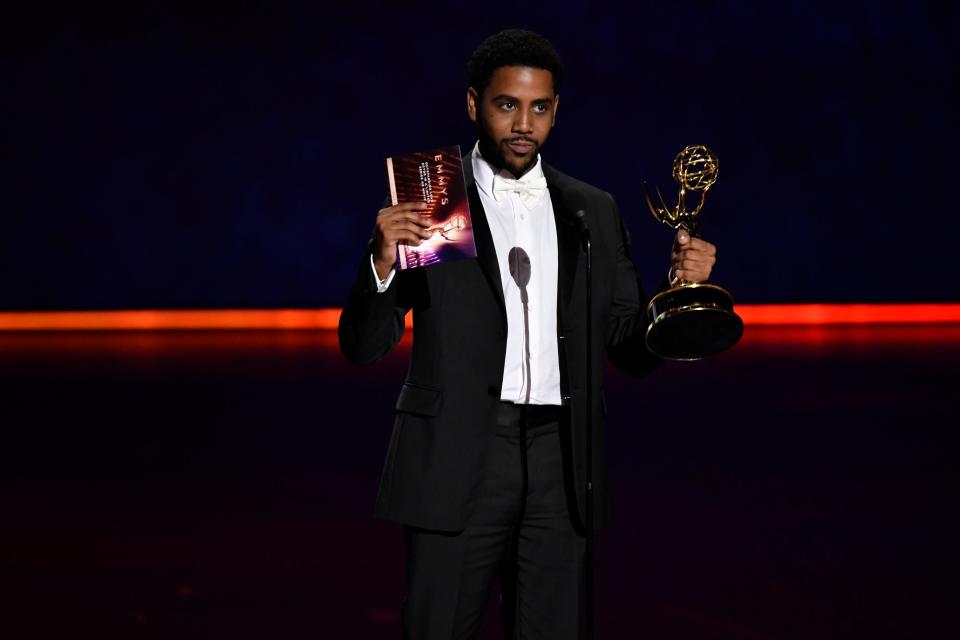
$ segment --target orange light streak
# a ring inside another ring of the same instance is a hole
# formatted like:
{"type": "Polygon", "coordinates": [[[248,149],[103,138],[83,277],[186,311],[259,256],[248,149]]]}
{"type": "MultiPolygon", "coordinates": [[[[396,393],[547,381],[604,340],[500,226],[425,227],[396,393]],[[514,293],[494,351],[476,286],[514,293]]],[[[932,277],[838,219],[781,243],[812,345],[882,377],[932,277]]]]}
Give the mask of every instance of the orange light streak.
{"type": "MultiPolygon", "coordinates": [[[[22,311],[0,312],[0,331],[139,331],[186,330],[336,330],[341,309],[334,308],[319,309],[227,310],[140,310],[98,311],[22,311]]],[[[942,303],[938,304],[817,304],[739,305],[735,308],[747,326],[890,325],[895,324],[960,324],[960,304],[942,303]]],[[[412,319],[409,313],[406,319],[406,327],[412,327],[412,319]]]]}
{"type": "Polygon", "coordinates": [[[340,309],[286,309],[264,310],[147,310],[0,312],[0,330],[11,331],[54,331],[195,330],[279,330],[336,329],[340,313],[340,309]]]}

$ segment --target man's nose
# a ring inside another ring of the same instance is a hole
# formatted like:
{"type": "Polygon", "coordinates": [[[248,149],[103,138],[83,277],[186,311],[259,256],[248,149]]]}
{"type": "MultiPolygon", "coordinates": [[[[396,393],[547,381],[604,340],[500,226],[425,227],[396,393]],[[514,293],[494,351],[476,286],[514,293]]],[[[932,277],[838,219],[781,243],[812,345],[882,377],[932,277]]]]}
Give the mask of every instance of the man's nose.
{"type": "Polygon", "coordinates": [[[518,110],[513,122],[512,131],[516,133],[532,133],[532,117],[528,110],[518,110]]]}

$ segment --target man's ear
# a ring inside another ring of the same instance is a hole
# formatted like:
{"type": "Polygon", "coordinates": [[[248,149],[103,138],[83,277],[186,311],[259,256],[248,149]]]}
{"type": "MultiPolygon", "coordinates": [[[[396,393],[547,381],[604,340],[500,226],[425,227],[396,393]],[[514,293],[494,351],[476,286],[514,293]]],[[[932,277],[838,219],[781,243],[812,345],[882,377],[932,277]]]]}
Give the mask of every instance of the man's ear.
{"type": "Polygon", "coordinates": [[[558,108],[559,102],[559,94],[557,94],[554,99],[553,110],[553,115],[551,125],[551,127],[555,126],[556,122],[558,108]]]}
{"type": "Polygon", "coordinates": [[[476,123],[478,116],[478,111],[479,95],[473,87],[469,87],[467,93],[467,109],[470,120],[476,123]]]}

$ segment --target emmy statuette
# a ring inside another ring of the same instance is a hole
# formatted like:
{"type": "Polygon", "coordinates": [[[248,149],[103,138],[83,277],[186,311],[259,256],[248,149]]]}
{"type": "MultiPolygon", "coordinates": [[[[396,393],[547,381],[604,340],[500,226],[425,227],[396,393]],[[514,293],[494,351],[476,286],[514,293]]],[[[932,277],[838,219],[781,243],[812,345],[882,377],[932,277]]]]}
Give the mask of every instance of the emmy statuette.
{"type": "MultiPolygon", "coordinates": [[[[646,309],[651,320],[646,333],[647,346],[655,355],[672,360],[697,360],[726,350],[739,340],[743,332],[743,321],[733,310],[733,298],[727,291],[717,285],[676,280],[671,282],[672,287],[652,297],[646,309]]],[[[718,171],[718,159],[708,148],[700,145],[687,146],[673,161],[673,176],[680,186],[677,204],[672,209],[666,206],[658,188],[656,190],[659,206],[655,205],[645,181],[644,190],[647,204],[656,220],[676,230],[684,229],[693,237],[699,237],[699,217],[708,189],[716,182],[718,171]],[[687,210],[687,191],[699,192],[699,199],[693,210],[687,210]]]]}

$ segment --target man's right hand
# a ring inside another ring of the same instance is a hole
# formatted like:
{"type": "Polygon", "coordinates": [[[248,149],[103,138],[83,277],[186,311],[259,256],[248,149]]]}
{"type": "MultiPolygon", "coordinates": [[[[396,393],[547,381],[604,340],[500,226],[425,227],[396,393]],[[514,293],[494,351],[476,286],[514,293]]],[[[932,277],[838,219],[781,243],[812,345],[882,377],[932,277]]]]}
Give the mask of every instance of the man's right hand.
{"type": "Polygon", "coordinates": [[[418,245],[433,234],[426,230],[431,223],[418,213],[428,208],[427,203],[421,202],[413,203],[402,203],[381,209],[378,213],[374,237],[373,255],[375,268],[380,279],[384,280],[395,266],[398,243],[418,245]]]}

